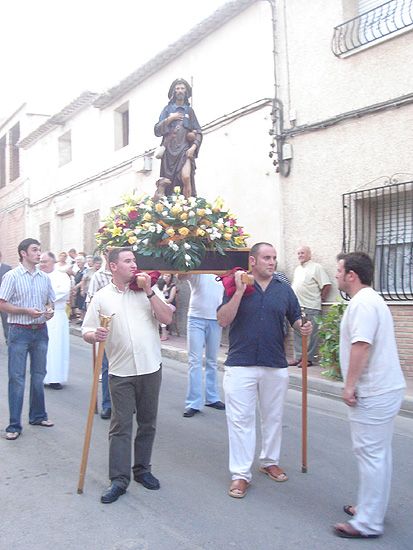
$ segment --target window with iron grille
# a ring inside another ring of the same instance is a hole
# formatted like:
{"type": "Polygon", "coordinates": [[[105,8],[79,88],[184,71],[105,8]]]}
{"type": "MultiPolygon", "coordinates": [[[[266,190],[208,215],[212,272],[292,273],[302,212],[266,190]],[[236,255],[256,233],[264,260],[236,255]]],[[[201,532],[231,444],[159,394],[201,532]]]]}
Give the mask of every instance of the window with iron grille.
{"type": "Polygon", "coordinates": [[[413,182],[405,182],[371,189],[352,192],[343,195],[343,252],[362,251],[368,253],[374,260],[375,269],[374,288],[387,300],[413,300],[413,182]]]}
{"type": "Polygon", "coordinates": [[[9,140],[10,162],[9,181],[11,182],[17,179],[20,175],[20,168],[19,149],[16,144],[18,143],[20,136],[20,124],[18,123],[9,130],[9,140]]]}
{"type": "Polygon", "coordinates": [[[6,137],[5,135],[0,138],[0,188],[4,187],[6,184],[6,137]]]}

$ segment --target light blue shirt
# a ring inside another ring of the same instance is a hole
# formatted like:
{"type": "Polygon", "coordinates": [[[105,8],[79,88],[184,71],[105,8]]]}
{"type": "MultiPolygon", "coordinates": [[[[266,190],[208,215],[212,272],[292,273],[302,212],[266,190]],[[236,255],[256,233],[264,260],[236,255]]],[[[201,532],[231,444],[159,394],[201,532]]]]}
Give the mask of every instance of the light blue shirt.
{"type": "MultiPolygon", "coordinates": [[[[32,273],[21,264],[19,266],[9,271],[4,276],[0,288],[0,299],[20,308],[35,308],[43,312],[47,304],[52,304],[55,300],[55,295],[51,283],[50,278],[36,267],[35,271],[32,273]]],[[[34,324],[41,324],[46,322],[45,316],[41,316],[35,319],[26,314],[16,314],[8,313],[8,323],[13,323],[29,325],[34,324]]]]}

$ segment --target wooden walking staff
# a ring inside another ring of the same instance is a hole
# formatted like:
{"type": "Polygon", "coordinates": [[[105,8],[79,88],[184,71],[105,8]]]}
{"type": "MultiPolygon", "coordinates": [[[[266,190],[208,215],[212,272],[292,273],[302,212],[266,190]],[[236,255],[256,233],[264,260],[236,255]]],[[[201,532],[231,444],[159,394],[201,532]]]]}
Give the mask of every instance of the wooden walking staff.
{"type": "MultiPolygon", "coordinates": [[[[98,351],[94,367],[93,379],[90,403],[88,415],[81,462],[79,479],[77,493],[82,495],[88,458],[95,409],[96,404],[99,375],[101,371],[102,364],[106,341],[99,342],[98,351]]],[[[108,328],[111,320],[111,316],[100,315],[100,326],[104,328],[108,328]]]]}
{"type": "MultiPolygon", "coordinates": [[[[302,335],[302,357],[301,361],[302,373],[302,473],[307,473],[307,378],[308,356],[308,336],[302,335]]],[[[303,326],[307,321],[307,317],[303,308],[301,308],[301,321],[303,326]]]]}

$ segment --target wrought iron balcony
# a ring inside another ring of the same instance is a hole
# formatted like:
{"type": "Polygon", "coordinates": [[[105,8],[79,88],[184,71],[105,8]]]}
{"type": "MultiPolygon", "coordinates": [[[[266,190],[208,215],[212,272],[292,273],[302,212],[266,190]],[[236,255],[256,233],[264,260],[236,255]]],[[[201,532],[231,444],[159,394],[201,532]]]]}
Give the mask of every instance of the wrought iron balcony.
{"type": "Polygon", "coordinates": [[[413,30],[413,0],[391,0],[356,17],[334,28],[334,33],[332,41],[332,51],[337,57],[379,41],[391,35],[409,30],[413,30]]]}

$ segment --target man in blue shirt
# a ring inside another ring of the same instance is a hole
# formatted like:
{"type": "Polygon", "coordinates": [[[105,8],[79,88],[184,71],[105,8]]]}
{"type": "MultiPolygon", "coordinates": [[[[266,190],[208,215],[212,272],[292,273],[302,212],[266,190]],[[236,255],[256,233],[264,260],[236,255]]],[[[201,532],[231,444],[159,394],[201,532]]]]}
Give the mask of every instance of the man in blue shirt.
{"type": "Polygon", "coordinates": [[[303,335],[311,335],[312,327],[310,321],[302,325],[300,307],[297,299],[290,286],[274,275],[277,256],[275,248],[271,244],[262,242],[254,245],[250,253],[250,263],[254,280],[254,293],[244,296],[246,285],[241,282],[241,271],[235,274],[236,290],[231,298],[225,296],[217,314],[218,323],[223,327],[230,325],[229,338],[229,349],[224,378],[224,385],[229,441],[229,466],[233,478],[228,494],[235,498],[245,497],[251,478],[251,468],[254,458],[256,441],[255,426],[255,413],[258,395],[262,432],[262,445],[259,470],[275,481],[281,482],[289,479],[279,465],[282,431],[282,418],[285,398],[288,388],[288,365],[284,350],[283,322],[285,315],[290,324],[303,335]]]}

